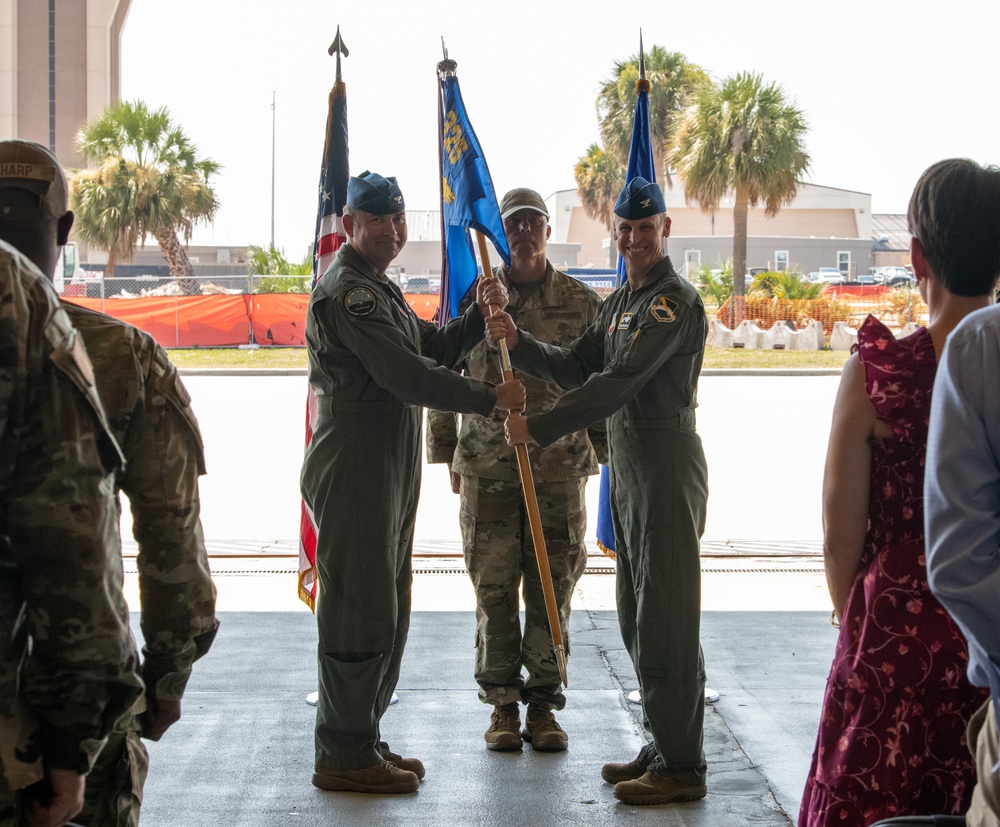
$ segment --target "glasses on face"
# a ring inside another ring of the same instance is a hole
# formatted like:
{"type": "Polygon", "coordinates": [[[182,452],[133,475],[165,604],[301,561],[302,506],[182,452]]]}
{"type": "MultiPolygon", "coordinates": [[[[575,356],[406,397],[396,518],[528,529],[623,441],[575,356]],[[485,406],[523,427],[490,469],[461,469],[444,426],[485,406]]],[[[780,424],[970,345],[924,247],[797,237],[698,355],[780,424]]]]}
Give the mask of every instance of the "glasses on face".
{"type": "Polygon", "coordinates": [[[506,229],[515,229],[523,223],[532,229],[536,229],[542,226],[546,219],[542,214],[534,212],[523,214],[514,214],[502,220],[506,229]]]}

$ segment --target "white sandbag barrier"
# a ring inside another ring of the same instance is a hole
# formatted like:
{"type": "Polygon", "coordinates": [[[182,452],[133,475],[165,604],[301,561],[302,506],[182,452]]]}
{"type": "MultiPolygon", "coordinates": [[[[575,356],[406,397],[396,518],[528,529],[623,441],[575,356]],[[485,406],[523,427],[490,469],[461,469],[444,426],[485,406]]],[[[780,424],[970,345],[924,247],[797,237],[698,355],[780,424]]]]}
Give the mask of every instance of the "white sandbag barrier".
{"type": "Polygon", "coordinates": [[[785,321],[778,321],[767,331],[760,328],[754,321],[745,320],[731,330],[719,320],[713,318],[707,345],[717,348],[724,348],[804,350],[821,350],[824,344],[824,334],[822,324],[816,320],[810,321],[803,329],[795,329],[785,321]]]}

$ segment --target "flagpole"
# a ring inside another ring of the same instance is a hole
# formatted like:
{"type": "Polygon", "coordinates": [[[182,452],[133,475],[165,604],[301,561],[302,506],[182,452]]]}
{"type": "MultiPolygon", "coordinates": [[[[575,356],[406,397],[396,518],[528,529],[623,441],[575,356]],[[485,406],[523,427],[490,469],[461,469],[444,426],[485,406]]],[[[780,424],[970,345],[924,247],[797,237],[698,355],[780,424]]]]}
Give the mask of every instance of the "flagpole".
{"type": "MultiPolygon", "coordinates": [[[[568,686],[567,667],[560,618],[553,585],[527,446],[518,443],[515,447],[519,472],[544,599],[551,637],[561,679],[564,686],[568,686]]],[[[498,342],[503,381],[514,380],[506,339],[498,342]]],[[[486,237],[477,230],[476,235],[484,277],[492,277],[486,237]]],[[[491,307],[491,314],[502,308],[491,307]]]]}

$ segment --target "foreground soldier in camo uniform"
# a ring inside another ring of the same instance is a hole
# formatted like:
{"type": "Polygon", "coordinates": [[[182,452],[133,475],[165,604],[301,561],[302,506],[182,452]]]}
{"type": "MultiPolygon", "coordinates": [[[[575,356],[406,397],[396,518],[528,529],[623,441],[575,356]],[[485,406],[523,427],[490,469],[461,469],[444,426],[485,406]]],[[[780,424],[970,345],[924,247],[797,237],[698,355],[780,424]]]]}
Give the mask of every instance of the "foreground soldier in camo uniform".
{"type": "MultiPolygon", "coordinates": [[[[115,720],[132,705],[142,688],[122,594],[122,575],[112,473],[123,459],[108,429],[85,349],[54,294],[36,267],[12,246],[0,241],[0,592],[0,826],[51,827],[67,823],[82,807],[85,779],[115,720]]],[[[7,200],[5,182],[0,182],[0,230],[27,216],[48,213],[35,231],[21,239],[33,252],[48,249],[47,265],[56,265],[55,219],[47,206],[64,194],[52,177],[36,177],[23,165],[19,171],[30,176],[26,198],[7,200]]],[[[12,167],[0,160],[0,174],[7,176],[12,167]]]]}
{"type": "MultiPolygon", "coordinates": [[[[506,444],[503,413],[463,415],[459,430],[456,414],[431,411],[428,415],[427,444],[428,462],[448,462],[454,491],[461,496],[460,517],[466,566],[477,595],[476,673],[480,700],[495,707],[485,737],[487,749],[499,751],[521,750],[522,736],[541,752],[566,750],[569,738],[551,713],[567,704],[556,661],[514,450],[506,444]],[[526,622],[522,633],[519,614],[519,591],[523,589],[526,622]],[[521,732],[518,702],[527,704],[526,727],[521,732]]],[[[511,267],[496,267],[493,275],[509,287],[510,303],[507,310],[520,327],[546,343],[568,346],[595,321],[602,300],[592,289],[555,269],[545,256],[551,229],[545,204],[538,192],[520,187],[507,193],[499,206],[511,252],[511,267]]],[[[548,447],[532,446],[529,450],[541,521],[567,654],[569,650],[568,628],[572,593],[585,568],[585,488],[587,477],[598,472],[596,446],[606,462],[606,441],[602,422],[599,428],[567,434],[548,447]]],[[[499,383],[501,374],[496,352],[483,341],[467,356],[465,373],[477,379],[499,383]]],[[[563,392],[556,384],[524,376],[529,415],[550,409],[563,392]]]]}
{"type": "MultiPolygon", "coordinates": [[[[208,651],[216,632],[215,589],[211,579],[199,516],[198,476],[205,472],[200,432],[186,390],[163,349],[149,335],[122,321],[64,302],[70,320],[83,337],[96,373],[97,386],[113,433],[126,458],[126,467],[116,476],[116,487],[128,496],[133,516],[133,531],[139,546],[138,563],[144,645],[141,671],[146,687],[144,699],[118,721],[87,782],[85,807],[75,821],[88,827],[132,827],[137,824],[148,761],[140,736],[156,741],[181,716],[181,699],[195,660],[208,651]]],[[[12,159],[58,168],[58,162],[40,146],[21,142],[0,142],[0,164],[12,159]]],[[[63,205],[58,224],[57,244],[64,244],[74,217],[63,205]]],[[[0,187],[17,183],[0,179],[0,187]]]]}

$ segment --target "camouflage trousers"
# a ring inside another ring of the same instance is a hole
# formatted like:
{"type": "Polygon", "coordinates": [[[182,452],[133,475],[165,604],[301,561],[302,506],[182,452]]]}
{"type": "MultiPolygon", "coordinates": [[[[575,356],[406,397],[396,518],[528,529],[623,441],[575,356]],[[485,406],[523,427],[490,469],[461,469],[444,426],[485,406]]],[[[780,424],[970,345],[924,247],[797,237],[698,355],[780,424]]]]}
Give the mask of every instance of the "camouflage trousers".
{"type": "MultiPolygon", "coordinates": [[[[519,483],[463,476],[461,483],[461,524],[465,563],[476,593],[475,677],[480,688],[479,697],[485,703],[497,706],[520,701],[539,703],[554,709],[562,709],[566,703],[555,657],[528,519],[519,483]],[[523,632],[520,625],[519,590],[523,596],[525,615],[523,632]]],[[[586,528],[585,491],[586,478],[536,485],[539,510],[567,657],[570,651],[568,631],[572,593],[586,566],[585,532],[586,528]]]]}
{"type": "MultiPolygon", "coordinates": [[[[144,783],[148,767],[148,754],[141,741],[138,721],[134,714],[128,714],[118,721],[86,781],[84,809],[71,822],[82,827],[137,827],[144,783]]],[[[0,780],[0,827],[14,827],[21,823],[18,794],[5,788],[0,780]]]]}
{"type": "Polygon", "coordinates": [[[136,715],[130,712],[117,722],[87,779],[83,811],[72,821],[86,827],[138,827],[142,792],[148,769],[148,753],[140,738],[140,727],[136,715]]]}

